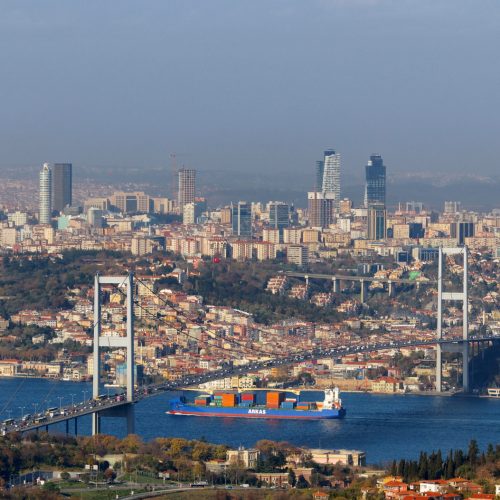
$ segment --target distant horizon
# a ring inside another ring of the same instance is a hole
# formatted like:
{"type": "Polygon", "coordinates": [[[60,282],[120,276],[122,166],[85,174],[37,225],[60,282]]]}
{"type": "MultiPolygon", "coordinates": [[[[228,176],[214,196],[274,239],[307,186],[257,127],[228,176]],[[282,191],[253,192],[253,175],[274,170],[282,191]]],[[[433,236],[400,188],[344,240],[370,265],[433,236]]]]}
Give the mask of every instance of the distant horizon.
{"type": "MultiPolygon", "coordinates": [[[[486,179],[482,176],[473,174],[454,176],[448,173],[388,173],[387,202],[388,208],[395,208],[399,202],[414,201],[423,201],[427,207],[441,211],[444,201],[461,201],[465,210],[489,211],[495,208],[500,209],[500,202],[498,195],[500,188],[500,176],[490,176],[486,179]]],[[[222,168],[215,172],[198,171],[197,194],[207,197],[209,204],[212,208],[237,200],[256,201],[285,201],[304,208],[307,204],[307,191],[313,188],[304,184],[309,178],[305,173],[288,179],[285,186],[282,182],[284,172],[252,172],[240,173],[236,176],[228,175],[229,171],[222,168]]],[[[73,163],[73,175],[74,189],[83,183],[110,185],[110,189],[145,190],[148,194],[172,198],[171,170],[166,168],[149,169],[133,168],[122,168],[119,175],[112,169],[103,169],[79,166],[73,163]]],[[[364,193],[364,180],[361,176],[343,178],[341,197],[350,197],[357,206],[362,204],[364,193]]],[[[30,181],[35,189],[38,184],[38,166],[27,166],[21,173],[18,168],[11,171],[16,175],[7,176],[0,170],[0,177],[30,181]]]]}
{"type": "Polygon", "coordinates": [[[236,2],[229,0],[182,0],[138,2],[133,0],[70,2],[62,0],[8,0],[3,3],[0,23],[1,63],[4,70],[0,90],[4,97],[0,130],[0,173],[10,165],[40,164],[50,159],[113,169],[169,165],[169,155],[176,152],[178,163],[203,171],[262,172],[289,172],[296,176],[313,167],[325,148],[332,147],[342,155],[345,177],[362,168],[372,153],[382,154],[390,172],[442,171],[452,174],[472,172],[486,176],[498,174],[498,142],[500,95],[500,68],[494,63],[500,40],[500,3],[490,0],[478,4],[465,0],[310,0],[259,0],[236,2]]]}

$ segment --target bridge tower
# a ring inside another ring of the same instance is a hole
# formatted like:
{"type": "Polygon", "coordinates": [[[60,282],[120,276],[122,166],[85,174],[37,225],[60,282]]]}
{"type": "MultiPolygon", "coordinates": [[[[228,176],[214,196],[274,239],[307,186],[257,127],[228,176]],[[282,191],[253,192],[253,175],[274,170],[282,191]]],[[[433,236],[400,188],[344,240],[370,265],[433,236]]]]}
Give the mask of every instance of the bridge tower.
{"type": "Polygon", "coordinates": [[[443,338],[442,334],[443,316],[443,301],[457,301],[462,302],[463,316],[463,332],[462,336],[463,340],[461,348],[456,347],[452,344],[445,345],[438,343],[436,349],[436,391],[442,392],[442,351],[456,352],[460,348],[463,358],[463,390],[466,394],[470,390],[469,367],[469,345],[467,341],[469,332],[468,309],[468,250],[466,246],[454,248],[439,248],[438,274],[438,292],[437,315],[437,338],[440,342],[443,338]],[[445,259],[447,255],[459,255],[463,254],[463,283],[461,292],[447,292],[443,290],[443,271],[446,264],[445,259]]]}
{"type": "Polygon", "coordinates": [[[135,371],[134,348],[134,317],[133,304],[134,280],[132,272],[126,276],[100,276],[98,272],[95,277],[94,290],[94,331],[93,354],[93,397],[97,398],[100,394],[101,380],[101,348],[124,348],[126,352],[126,400],[129,404],[115,408],[93,413],[92,418],[92,435],[100,433],[100,417],[126,417],[128,434],[134,433],[135,418],[134,413],[134,375],[135,371]],[[120,287],[126,285],[126,337],[101,337],[101,285],[111,284],[120,287]]]}

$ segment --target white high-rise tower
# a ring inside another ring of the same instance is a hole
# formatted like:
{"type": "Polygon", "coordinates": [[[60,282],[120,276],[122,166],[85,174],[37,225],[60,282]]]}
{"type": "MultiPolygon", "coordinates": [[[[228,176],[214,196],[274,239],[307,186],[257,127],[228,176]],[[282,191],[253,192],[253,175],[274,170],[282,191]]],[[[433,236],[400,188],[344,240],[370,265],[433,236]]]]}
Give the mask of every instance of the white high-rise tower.
{"type": "Polygon", "coordinates": [[[341,156],[333,150],[325,150],[324,155],[323,182],[321,188],[322,192],[327,195],[333,195],[335,205],[338,206],[341,194],[341,180],[340,176],[341,172],[341,156]]]}
{"type": "Polygon", "coordinates": [[[50,224],[51,220],[52,206],[52,172],[48,163],[44,163],[39,175],[39,224],[50,224]]]}

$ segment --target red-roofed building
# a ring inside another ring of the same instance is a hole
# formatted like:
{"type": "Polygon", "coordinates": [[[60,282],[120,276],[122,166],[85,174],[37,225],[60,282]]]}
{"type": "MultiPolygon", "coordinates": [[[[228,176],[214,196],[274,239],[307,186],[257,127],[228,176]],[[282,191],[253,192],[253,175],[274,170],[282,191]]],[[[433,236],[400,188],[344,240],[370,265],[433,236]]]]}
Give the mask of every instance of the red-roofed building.
{"type": "Polygon", "coordinates": [[[389,499],[393,499],[400,498],[402,493],[408,491],[408,484],[401,481],[396,480],[392,480],[385,483],[382,487],[386,498],[389,499]]]}

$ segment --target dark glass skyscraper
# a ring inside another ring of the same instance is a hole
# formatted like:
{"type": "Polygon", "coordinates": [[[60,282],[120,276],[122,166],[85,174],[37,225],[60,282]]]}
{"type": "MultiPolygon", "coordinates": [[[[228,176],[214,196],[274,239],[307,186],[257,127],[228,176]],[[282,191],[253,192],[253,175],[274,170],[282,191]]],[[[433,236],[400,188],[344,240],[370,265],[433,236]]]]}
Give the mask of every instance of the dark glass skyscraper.
{"type": "Polygon", "coordinates": [[[282,229],[289,226],[289,205],[285,203],[281,202],[269,202],[269,224],[271,228],[283,230],[282,229]]]}
{"type": "Polygon", "coordinates": [[[233,235],[245,238],[252,238],[252,213],[251,204],[240,200],[237,204],[232,204],[232,225],[233,235]]]}
{"type": "Polygon", "coordinates": [[[365,196],[365,206],[368,207],[373,204],[379,204],[386,205],[386,167],[383,163],[383,158],[379,155],[371,155],[368,163],[365,168],[366,173],[365,196]]]}
{"type": "Polygon", "coordinates": [[[70,206],[72,203],[72,163],[55,163],[52,168],[52,209],[56,211],[61,212],[66,206],[70,206]]]}
{"type": "Polygon", "coordinates": [[[316,192],[322,192],[323,187],[324,165],[324,161],[322,160],[318,160],[320,161],[316,161],[316,177],[315,184],[313,187],[316,192]]]}

